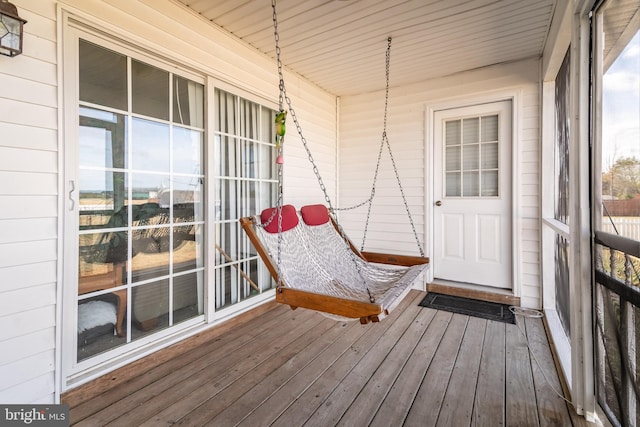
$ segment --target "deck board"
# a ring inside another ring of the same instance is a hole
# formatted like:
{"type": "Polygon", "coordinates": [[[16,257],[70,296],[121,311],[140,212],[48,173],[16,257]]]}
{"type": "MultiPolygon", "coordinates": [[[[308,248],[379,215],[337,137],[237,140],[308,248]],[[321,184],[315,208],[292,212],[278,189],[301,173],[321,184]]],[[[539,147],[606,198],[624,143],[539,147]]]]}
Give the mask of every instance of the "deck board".
{"type": "Polygon", "coordinates": [[[227,354],[226,358],[232,362],[232,366],[220,371],[219,377],[206,381],[196,378],[198,387],[190,394],[188,399],[179,399],[180,410],[177,414],[174,408],[169,408],[142,425],[156,426],[169,416],[176,425],[203,425],[222,411],[254,386],[263,378],[268,375],[314,340],[320,332],[326,328],[328,322],[318,321],[318,319],[304,317],[300,321],[284,324],[274,328],[275,336],[266,337],[256,348],[239,355],[235,354],[227,354]]]}
{"type": "Polygon", "coordinates": [[[336,425],[367,383],[383,361],[392,350],[400,337],[414,321],[422,309],[412,304],[400,314],[374,345],[371,351],[367,351],[356,364],[352,364],[348,373],[308,420],[306,424],[310,426],[321,426],[336,425]]]}
{"type": "Polygon", "coordinates": [[[470,425],[471,420],[480,363],[480,359],[476,353],[478,349],[482,350],[487,321],[479,318],[470,317],[460,349],[439,414],[437,425],[470,425]]]}
{"type": "MultiPolygon", "coordinates": [[[[506,426],[519,426],[523,425],[532,426],[540,426],[537,410],[537,404],[531,369],[531,362],[527,345],[526,338],[518,327],[506,329],[506,344],[507,348],[506,355],[506,422],[506,426]]],[[[525,326],[522,322],[518,325],[524,330],[525,326]]]]}
{"type": "Polygon", "coordinates": [[[430,365],[405,421],[405,425],[435,426],[436,422],[449,382],[451,375],[467,324],[469,317],[454,313],[443,338],[430,365]]]}
{"type": "MultiPolygon", "coordinates": [[[[451,313],[443,311],[438,311],[418,345],[414,350],[409,359],[373,418],[371,425],[382,427],[397,424],[399,420],[404,421],[416,396],[441,340],[452,317],[451,313]]],[[[426,312],[432,309],[425,309],[426,312]]]]}
{"type": "Polygon", "coordinates": [[[489,321],[486,328],[483,347],[480,351],[480,365],[472,418],[472,425],[479,427],[499,427],[505,425],[505,366],[505,358],[506,348],[505,333],[507,325],[497,322],[489,321]]]}
{"type": "Polygon", "coordinates": [[[542,323],[530,318],[525,318],[527,336],[532,354],[532,368],[537,405],[538,415],[541,426],[562,426],[571,425],[571,417],[564,398],[559,396],[562,391],[562,386],[555,372],[555,367],[542,323]]]}
{"type": "Polygon", "coordinates": [[[369,425],[387,395],[408,361],[413,351],[419,343],[421,338],[433,319],[436,312],[432,310],[420,310],[417,316],[384,359],[364,386],[341,419],[338,424],[342,426],[369,425]]]}
{"type": "Polygon", "coordinates": [[[79,423],[85,418],[91,415],[91,419],[86,425],[106,424],[116,418],[121,414],[126,414],[141,406],[147,411],[146,403],[150,398],[159,394],[166,397],[168,402],[169,396],[164,391],[173,389],[185,379],[204,370],[218,359],[224,359],[224,353],[234,352],[262,337],[269,331],[269,326],[274,326],[283,321],[283,317],[293,319],[284,307],[278,307],[263,315],[264,322],[253,328],[248,323],[239,327],[237,338],[227,334],[221,337],[174,358],[169,361],[130,379],[122,384],[76,406],[71,416],[71,423],[79,423]]]}
{"type": "MultiPolygon", "coordinates": [[[[260,328],[254,331],[239,331],[244,333],[237,343],[228,339],[216,341],[214,347],[207,346],[208,352],[190,363],[182,363],[181,356],[172,361],[172,372],[127,395],[119,401],[97,414],[89,421],[88,425],[96,423],[105,425],[104,413],[117,416],[109,421],[114,425],[140,425],[149,418],[154,418],[161,412],[166,414],[165,409],[171,406],[173,415],[180,413],[178,408],[187,406],[187,412],[192,406],[194,401],[188,398],[195,396],[199,398],[204,395],[197,390],[204,384],[215,382],[222,382],[229,377],[228,372],[237,365],[242,358],[232,359],[228,354],[238,354],[242,355],[253,354],[268,346],[269,341],[278,336],[274,329],[282,320],[280,315],[267,322],[260,328]],[[185,397],[176,401],[176,396],[185,397]]],[[[298,336],[293,334],[292,340],[298,336]]]]}
{"type": "MultiPolygon", "coordinates": [[[[239,425],[252,426],[273,422],[317,380],[321,377],[328,368],[349,349],[353,342],[363,335],[366,329],[359,327],[357,322],[350,322],[344,329],[340,337],[323,350],[318,351],[317,356],[314,360],[293,376],[284,384],[271,394],[261,403],[250,410],[239,425]]],[[[338,324],[345,325],[343,322],[338,324]]]]}
{"type": "Polygon", "coordinates": [[[503,426],[508,425],[588,425],[553,389],[560,390],[560,384],[541,318],[519,318],[517,326],[419,307],[424,292],[412,291],[389,316],[378,324],[361,325],[356,321],[337,321],[307,310],[275,306],[205,339],[201,336],[176,345],[146,359],[149,365],[138,364],[139,375],[117,371],[109,375],[118,381],[110,388],[106,377],[85,386],[91,391],[90,398],[81,401],[82,387],[72,394],[71,425],[155,426],[170,425],[316,426],[337,425],[503,426]]]}
{"type": "Polygon", "coordinates": [[[321,377],[316,379],[305,391],[289,404],[285,411],[274,421],[273,426],[289,427],[304,424],[315,410],[319,408],[350,371],[352,367],[356,365],[363,356],[375,346],[378,340],[396,321],[387,322],[391,319],[396,319],[406,312],[413,306],[417,306],[419,295],[414,294],[405,298],[389,317],[378,324],[364,325],[367,329],[361,337],[352,343],[348,350],[327,368],[321,377]]]}
{"type": "MultiPolygon", "coordinates": [[[[239,420],[242,420],[256,408],[264,406],[263,402],[315,360],[322,350],[333,344],[346,329],[355,330],[355,322],[344,323],[325,320],[331,327],[321,335],[313,337],[312,341],[302,350],[285,361],[277,361],[278,368],[240,397],[218,415],[210,420],[206,425],[218,426],[231,425],[239,420]]],[[[256,425],[249,422],[249,425],[256,425]]]]}

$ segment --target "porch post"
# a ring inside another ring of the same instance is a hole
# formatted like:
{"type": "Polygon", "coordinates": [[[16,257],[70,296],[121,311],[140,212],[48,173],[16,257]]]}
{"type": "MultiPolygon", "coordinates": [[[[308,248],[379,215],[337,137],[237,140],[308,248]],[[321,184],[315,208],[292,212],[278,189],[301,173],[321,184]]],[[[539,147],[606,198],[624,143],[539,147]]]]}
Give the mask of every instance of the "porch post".
{"type": "Polygon", "coordinates": [[[570,199],[571,235],[572,249],[570,253],[570,276],[572,371],[572,399],[577,412],[584,415],[587,420],[593,421],[597,418],[595,404],[592,311],[591,221],[590,190],[590,93],[589,80],[590,72],[590,30],[589,13],[592,4],[592,0],[584,0],[577,4],[574,15],[571,48],[571,106],[570,110],[572,114],[570,140],[570,199]]]}

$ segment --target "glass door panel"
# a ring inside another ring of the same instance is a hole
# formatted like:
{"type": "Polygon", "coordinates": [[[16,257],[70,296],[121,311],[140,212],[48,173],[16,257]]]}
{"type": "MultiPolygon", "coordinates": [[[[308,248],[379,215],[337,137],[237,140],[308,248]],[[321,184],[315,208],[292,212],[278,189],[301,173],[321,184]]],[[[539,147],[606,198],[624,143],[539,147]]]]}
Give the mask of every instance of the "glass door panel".
{"type": "Polygon", "coordinates": [[[137,340],[204,314],[204,217],[203,192],[204,172],[203,85],[148,64],[81,40],[80,45],[80,105],[78,153],[79,218],[78,303],[78,361],[122,346],[135,348],[137,340]]]}
{"type": "Polygon", "coordinates": [[[273,287],[273,283],[266,268],[238,225],[238,218],[259,214],[262,209],[275,205],[277,181],[273,144],[273,125],[275,112],[250,101],[220,90],[215,91],[215,103],[217,109],[215,116],[215,143],[216,163],[214,167],[216,178],[215,268],[216,298],[216,309],[228,308],[273,287]]]}

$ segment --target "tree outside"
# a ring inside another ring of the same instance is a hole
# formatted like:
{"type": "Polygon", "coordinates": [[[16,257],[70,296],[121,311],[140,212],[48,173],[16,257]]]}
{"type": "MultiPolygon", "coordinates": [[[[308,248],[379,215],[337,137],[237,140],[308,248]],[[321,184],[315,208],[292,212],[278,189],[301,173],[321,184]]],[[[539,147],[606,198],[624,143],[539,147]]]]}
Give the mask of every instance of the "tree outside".
{"type": "Polygon", "coordinates": [[[617,159],[610,169],[602,174],[602,194],[609,197],[613,200],[627,200],[635,198],[640,192],[640,159],[633,157],[622,157],[617,159]]]}

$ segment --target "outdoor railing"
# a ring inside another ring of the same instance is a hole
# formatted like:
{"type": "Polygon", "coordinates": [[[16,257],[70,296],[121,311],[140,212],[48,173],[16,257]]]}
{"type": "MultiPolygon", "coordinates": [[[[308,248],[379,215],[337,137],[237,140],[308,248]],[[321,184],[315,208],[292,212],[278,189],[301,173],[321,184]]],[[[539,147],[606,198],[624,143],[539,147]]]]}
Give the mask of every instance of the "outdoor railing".
{"type": "Polygon", "coordinates": [[[640,390],[638,382],[640,363],[640,356],[635,349],[640,340],[640,241],[601,231],[595,231],[595,310],[596,364],[598,401],[613,425],[626,426],[640,425],[640,390]]]}

